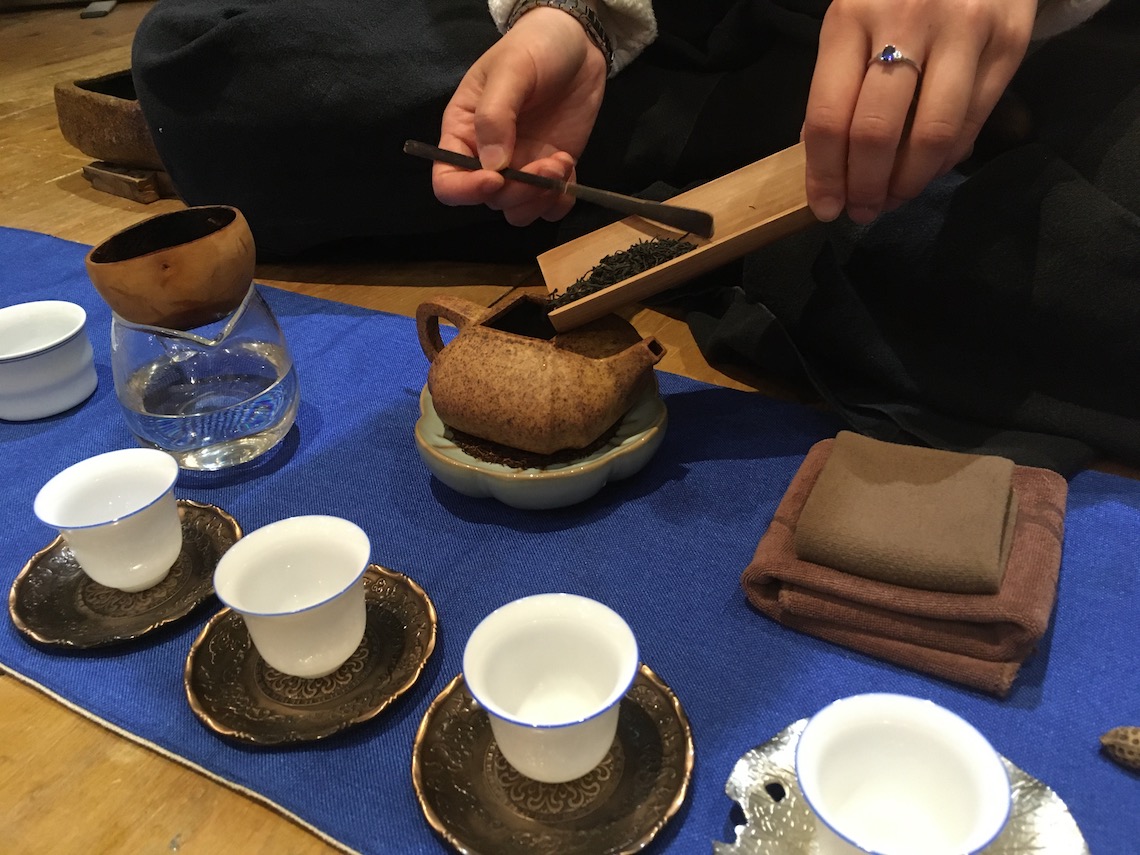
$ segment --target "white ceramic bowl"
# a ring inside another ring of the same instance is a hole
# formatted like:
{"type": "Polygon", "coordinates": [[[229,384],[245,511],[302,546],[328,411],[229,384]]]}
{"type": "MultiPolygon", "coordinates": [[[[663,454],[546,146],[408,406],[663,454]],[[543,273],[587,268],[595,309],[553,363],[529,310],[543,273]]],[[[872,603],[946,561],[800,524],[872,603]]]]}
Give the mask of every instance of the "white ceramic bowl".
{"type": "Polygon", "coordinates": [[[425,385],[420,396],[421,416],[415,426],[415,439],[420,455],[430,470],[440,481],[461,494],[477,498],[492,497],[512,507],[531,510],[562,508],[591,498],[609,482],[629,477],[644,467],[656,452],[664,438],[667,421],[667,411],[655,388],[639,400],[624,417],[615,434],[606,445],[582,459],[543,468],[519,469],[479,459],[467,453],[447,437],[445,427],[433,407],[430,393],[425,385]]]}
{"type": "Polygon", "coordinates": [[[33,420],[57,414],[77,405],[93,394],[97,384],[92,348],[85,329],[86,313],[80,306],[66,301],[46,300],[18,304],[0,308],[0,419],[15,421],[33,420]]]}
{"type": "Polygon", "coordinates": [[[1005,827],[1012,799],[1009,778],[1001,757],[979,731],[956,714],[928,700],[892,693],[870,693],[841,699],[825,707],[807,722],[796,748],[796,777],[809,806],[823,825],[817,827],[817,846],[823,855],[863,855],[969,855],[985,849],[1005,827]]]}

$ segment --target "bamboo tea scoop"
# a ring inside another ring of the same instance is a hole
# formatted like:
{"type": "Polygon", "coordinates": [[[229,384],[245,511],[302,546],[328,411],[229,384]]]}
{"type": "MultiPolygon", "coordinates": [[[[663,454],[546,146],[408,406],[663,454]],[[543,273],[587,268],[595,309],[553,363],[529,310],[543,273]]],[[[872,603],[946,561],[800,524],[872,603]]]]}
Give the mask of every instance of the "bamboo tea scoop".
{"type": "MultiPolygon", "coordinates": [[[[712,216],[704,211],[681,207],[671,204],[658,203],[565,181],[524,172],[509,167],[498,171],[507,179],[566,194],[617,212],[638,217],[675,228],[682,232],[694,234],[704,238],[712,237],[714,229],[712,216]]],[[[439,161],[470,170],[477,170],[483,168],[476,158],[408,139],[404,145],[405,153],[431,160],[439,161]]]]}
{"type": "MultiPolygon", "coordinates": [[[[674,197],[677,203],[695,205],[712,213],[717,223],[716,236],[710,240],[691,240],[698,248],[559,307],[549,312],[549,319],[557,332],[567,331],[684,282],[815,223],[806,199],[804,149],[801,143],[674,197]]],[[[605,256],[625,251],[638,242],[657,238],[690,239],[666,228],[654,228],[637,218],[628,218],[589,233],[537,256],[537,260],[549,293],[560,294],[595,267],[605,256]]]]}

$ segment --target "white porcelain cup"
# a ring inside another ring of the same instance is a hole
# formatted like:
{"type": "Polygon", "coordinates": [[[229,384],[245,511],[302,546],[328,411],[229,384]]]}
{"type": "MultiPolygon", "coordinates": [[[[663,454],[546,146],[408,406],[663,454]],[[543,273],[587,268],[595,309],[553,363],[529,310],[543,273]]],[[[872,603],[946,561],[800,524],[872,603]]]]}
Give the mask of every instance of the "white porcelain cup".
{"type": "Polygon", "coordinates": [[[173,489],[180,469],[171,455],[152,449],[124,449],[89,457],[59,472],[40,489],[34,501],[34,512],[41,521],[59,531],[84,572],[98,584],[133,593],[149,588],[164,580],[182,550],[182,528],[173,489]]]}
{"type": "Polygon", "coordinates": [[[33,420],[58,414],[86,400],[95,390],[97,381],[92,348],[86,332],[86,313],[82,307],[66,301],[47,300],[22,303],[0,308],[0,419],[15,421],[33,420]]]}
{"type": "Polygon", "coordinates": [[[463,677],[472,696],[489,714],[493,735],[505,759],[522,775],[541,782],[558,783],[580,778],[598,765],[612,746],[616,732],[620,702],[632,684],[639,667],[638,647],[632,630],[618,614],[599,602],[578,595],[554,593],[526,597],[506,604],[485,617],[470,635],[463,656],[463,677]]]}
{"type": "Polygon", "coordinates": [[[222,602],[242,615],[256,649],[267,664],[287,675],[316,679],[336,671],[359,648],[366,626],[365,590],[362,579],[369,563],[370,543],[366,533],[351,521],[332,516],[315,515],[284,518],[245,535],[224,553],[214,572],[215,591],[222,602]]]}
{"type": "Polygon", "coordinates": [[[928,700],[898,694],[874,693],[843,698],[825,707],[808,721],[797,744],[795,764],[798,784],[817,820],[817,842],[821,855],[869,853],[876,855],[967,855],[981,851],[999,835],[1007,822],[1012,801],[1009,776],[999,755],[979,731],[956,714],[928,700]]]}

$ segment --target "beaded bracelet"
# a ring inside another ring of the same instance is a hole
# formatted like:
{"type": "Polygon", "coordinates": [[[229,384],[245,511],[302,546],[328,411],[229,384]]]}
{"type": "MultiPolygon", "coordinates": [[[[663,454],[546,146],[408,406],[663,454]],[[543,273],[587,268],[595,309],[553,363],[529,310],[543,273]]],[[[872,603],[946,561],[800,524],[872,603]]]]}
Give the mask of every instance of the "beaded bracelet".
{"type": "Polygon", "coordinates": [[[583,28],[590,40],[604,55],[608,74],[612,73],[614,62],[614,54],[611,41],[597,13],[585,3],[580,0],[519,0],[507,20],[506,29],[510,29],[524,13],[538,7],[548,7],[560,9],[575,18],[583,28]]]}

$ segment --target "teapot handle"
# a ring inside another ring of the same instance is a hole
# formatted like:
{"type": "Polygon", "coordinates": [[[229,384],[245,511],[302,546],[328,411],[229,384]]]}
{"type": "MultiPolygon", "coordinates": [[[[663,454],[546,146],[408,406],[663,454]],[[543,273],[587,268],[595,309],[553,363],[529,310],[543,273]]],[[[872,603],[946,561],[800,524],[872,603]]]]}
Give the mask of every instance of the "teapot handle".
{"type": "Polygon", "coordinates": [[[416,316],[418,337],[422,349],[429,362],[433,361],[445,345],[440,334],[439,325],[440,318],[444,319],[460,330],[474,321],[485,312],[486,308],[464,298],[449,296],[442,296],[421,303],[417,309],[416,316]]]}

